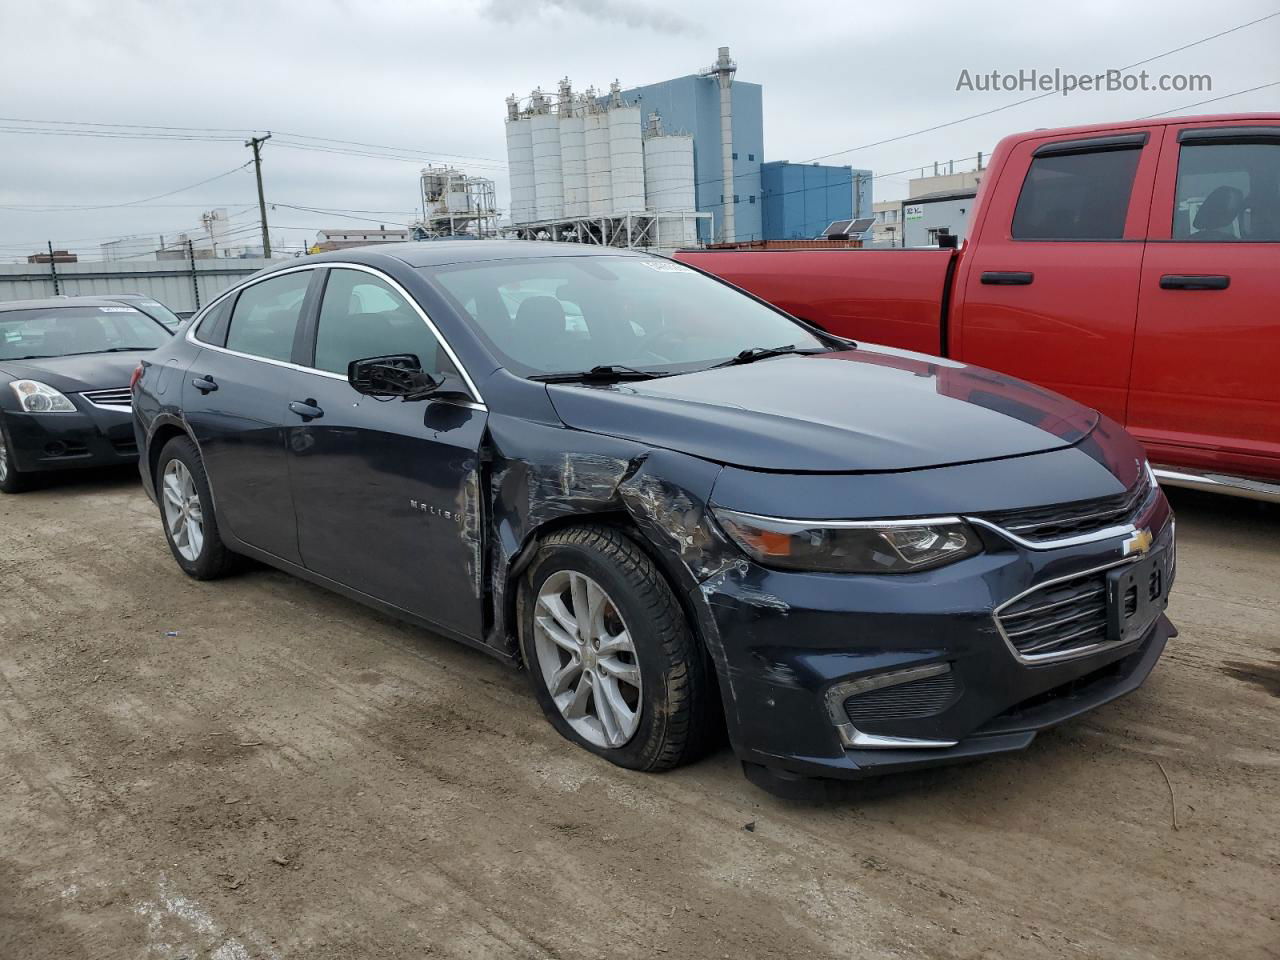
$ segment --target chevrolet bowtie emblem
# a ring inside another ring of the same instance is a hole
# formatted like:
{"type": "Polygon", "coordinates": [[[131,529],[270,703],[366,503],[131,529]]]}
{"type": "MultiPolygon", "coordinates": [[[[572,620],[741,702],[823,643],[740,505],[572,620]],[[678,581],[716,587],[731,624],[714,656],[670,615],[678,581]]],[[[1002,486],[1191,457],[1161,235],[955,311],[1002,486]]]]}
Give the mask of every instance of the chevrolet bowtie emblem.
{"type": "Polygon", "coordinates": [[[1141,553],[1145,554],[1150,548],[1153,541],[1153,536],[1150,531],[1146,529],[1142,529],[1135,532],[1124,544],[1124,555],[1127,556],[1136,553],[1141,553]]]}

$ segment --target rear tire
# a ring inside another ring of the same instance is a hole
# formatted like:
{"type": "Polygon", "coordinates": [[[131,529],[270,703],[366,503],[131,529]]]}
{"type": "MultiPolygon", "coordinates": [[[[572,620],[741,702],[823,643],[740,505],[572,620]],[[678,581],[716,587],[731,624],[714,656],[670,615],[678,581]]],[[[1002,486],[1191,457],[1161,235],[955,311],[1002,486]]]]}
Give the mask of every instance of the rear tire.
{"type": "Polygon", "coordinates": [[[206,473],[198,449],[187,436],[172,438],[162,449],[155,473],[155,485],[162,523],[170,549],[179,566],[187,575],[199,580],[217,579],[231,573],[237,565],[238,557],[227,548],[220,537],[215,510],[206,473]]]}
{"type": "Polygon", "coordinates": [[[697,758],[714,739],[712,732],[718,726],[711,668],[670,586],[644,551],[618,527],[586,525],[562,529],[543,540],[522,584],[519,618],[521,651],[538,701],[549,721],[564,737],[621,767],[652,772],[670,769],[697,758]]]}
{"type": "Polygon", "coordinates": [[[23,492],[34,486],[32,475],[19,472],[14,464],[9,440],[2,421],[0,421],[0,492],[8,494],[15,494],[23,492]]]}

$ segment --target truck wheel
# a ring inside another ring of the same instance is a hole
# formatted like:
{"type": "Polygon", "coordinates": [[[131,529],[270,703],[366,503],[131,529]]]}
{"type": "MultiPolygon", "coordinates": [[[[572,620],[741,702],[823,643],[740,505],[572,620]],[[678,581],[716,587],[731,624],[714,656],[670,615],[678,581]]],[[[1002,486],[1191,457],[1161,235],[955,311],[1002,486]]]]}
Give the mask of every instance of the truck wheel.
{"type": "Polygon", "coordinates": [[[19,473],[13,461],[8,444],[8,440],[2,423],[0,423],[0,492],[11,494],[23,492],[31,487],[31,479],[29,474],[19,473]]]}
{"type": "Polygon", "coordinates": [[[231,572],[238,559],[223,543],[219,535],[215,511],[202,459],[193,442],[188,437],[174,437],[163,447],[156,470],[155,482],[166,539],[175,559],[184,572],[195,579],[206,580],[219,578],[231,572]]]}
{"type": "Polygon", "coordinates": [[[539,704],[554,727],[566,738],[622,767],[647,771],[663,771],[696,758],[716,721],[709,708],[714,703],[709,666],[668,583],[643,551],[619,529],[600,525],[566,528],[547,537],[539,547],[522,586],[520,614],[521,649],[539,704]]]}

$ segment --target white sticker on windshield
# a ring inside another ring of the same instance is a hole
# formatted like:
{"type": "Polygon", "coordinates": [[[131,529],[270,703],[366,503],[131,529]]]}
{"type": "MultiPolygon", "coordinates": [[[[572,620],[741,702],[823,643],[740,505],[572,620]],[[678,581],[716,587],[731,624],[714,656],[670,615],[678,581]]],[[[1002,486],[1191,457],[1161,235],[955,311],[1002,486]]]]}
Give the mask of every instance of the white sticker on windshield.
{"type": "Polygon", "coordinates": [[[134,313],[138,312],[135,308],[120,306],[118,307],[99,307],[100,312],[113,313],[134,313]]]}
{"type": "Polygon", "coordinates": [[[666,260],[656,259],[653,260],[645,259],[640,261],[644,265],[649,268],[659,272],[684,273],[695,273],[692,269],[676,262],[666,260]]]}

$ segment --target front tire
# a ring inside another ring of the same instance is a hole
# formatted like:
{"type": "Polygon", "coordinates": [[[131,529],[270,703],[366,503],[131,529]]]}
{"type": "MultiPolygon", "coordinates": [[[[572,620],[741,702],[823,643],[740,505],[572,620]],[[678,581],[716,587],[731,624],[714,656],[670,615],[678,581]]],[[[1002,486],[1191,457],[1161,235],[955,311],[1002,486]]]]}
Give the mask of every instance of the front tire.
{"type": "Polygon", "coordinates": [[[617,527],[592,525],[562,529],[543,540],[521,586],[520,646],[538,701],[549,721],[564,737],[619,766],[656,773],[696,759],[710,740],[714,681],[706,659],[670,586],[643,550],[617,527]]]}
{"type": "Polygon", "coordinates": [[[225,576],[234,569],[237,558],[224,544],[219,534],[216,515],[208,481],[201,456],[194,443],[185,436],[172,438],[162,449],[156,469],[155,484],[165,536],[175,560],[187,575],[200,580],[216,579],[225,576]]]}
{"type": "Polygon", "coordinates": [[[0,422],[0,492],[7,494],[14,494],[23,492],[31,488],[32,484],[31,475],[18,472],[14,462],[9,441],[2,422],[0,422]]]}

